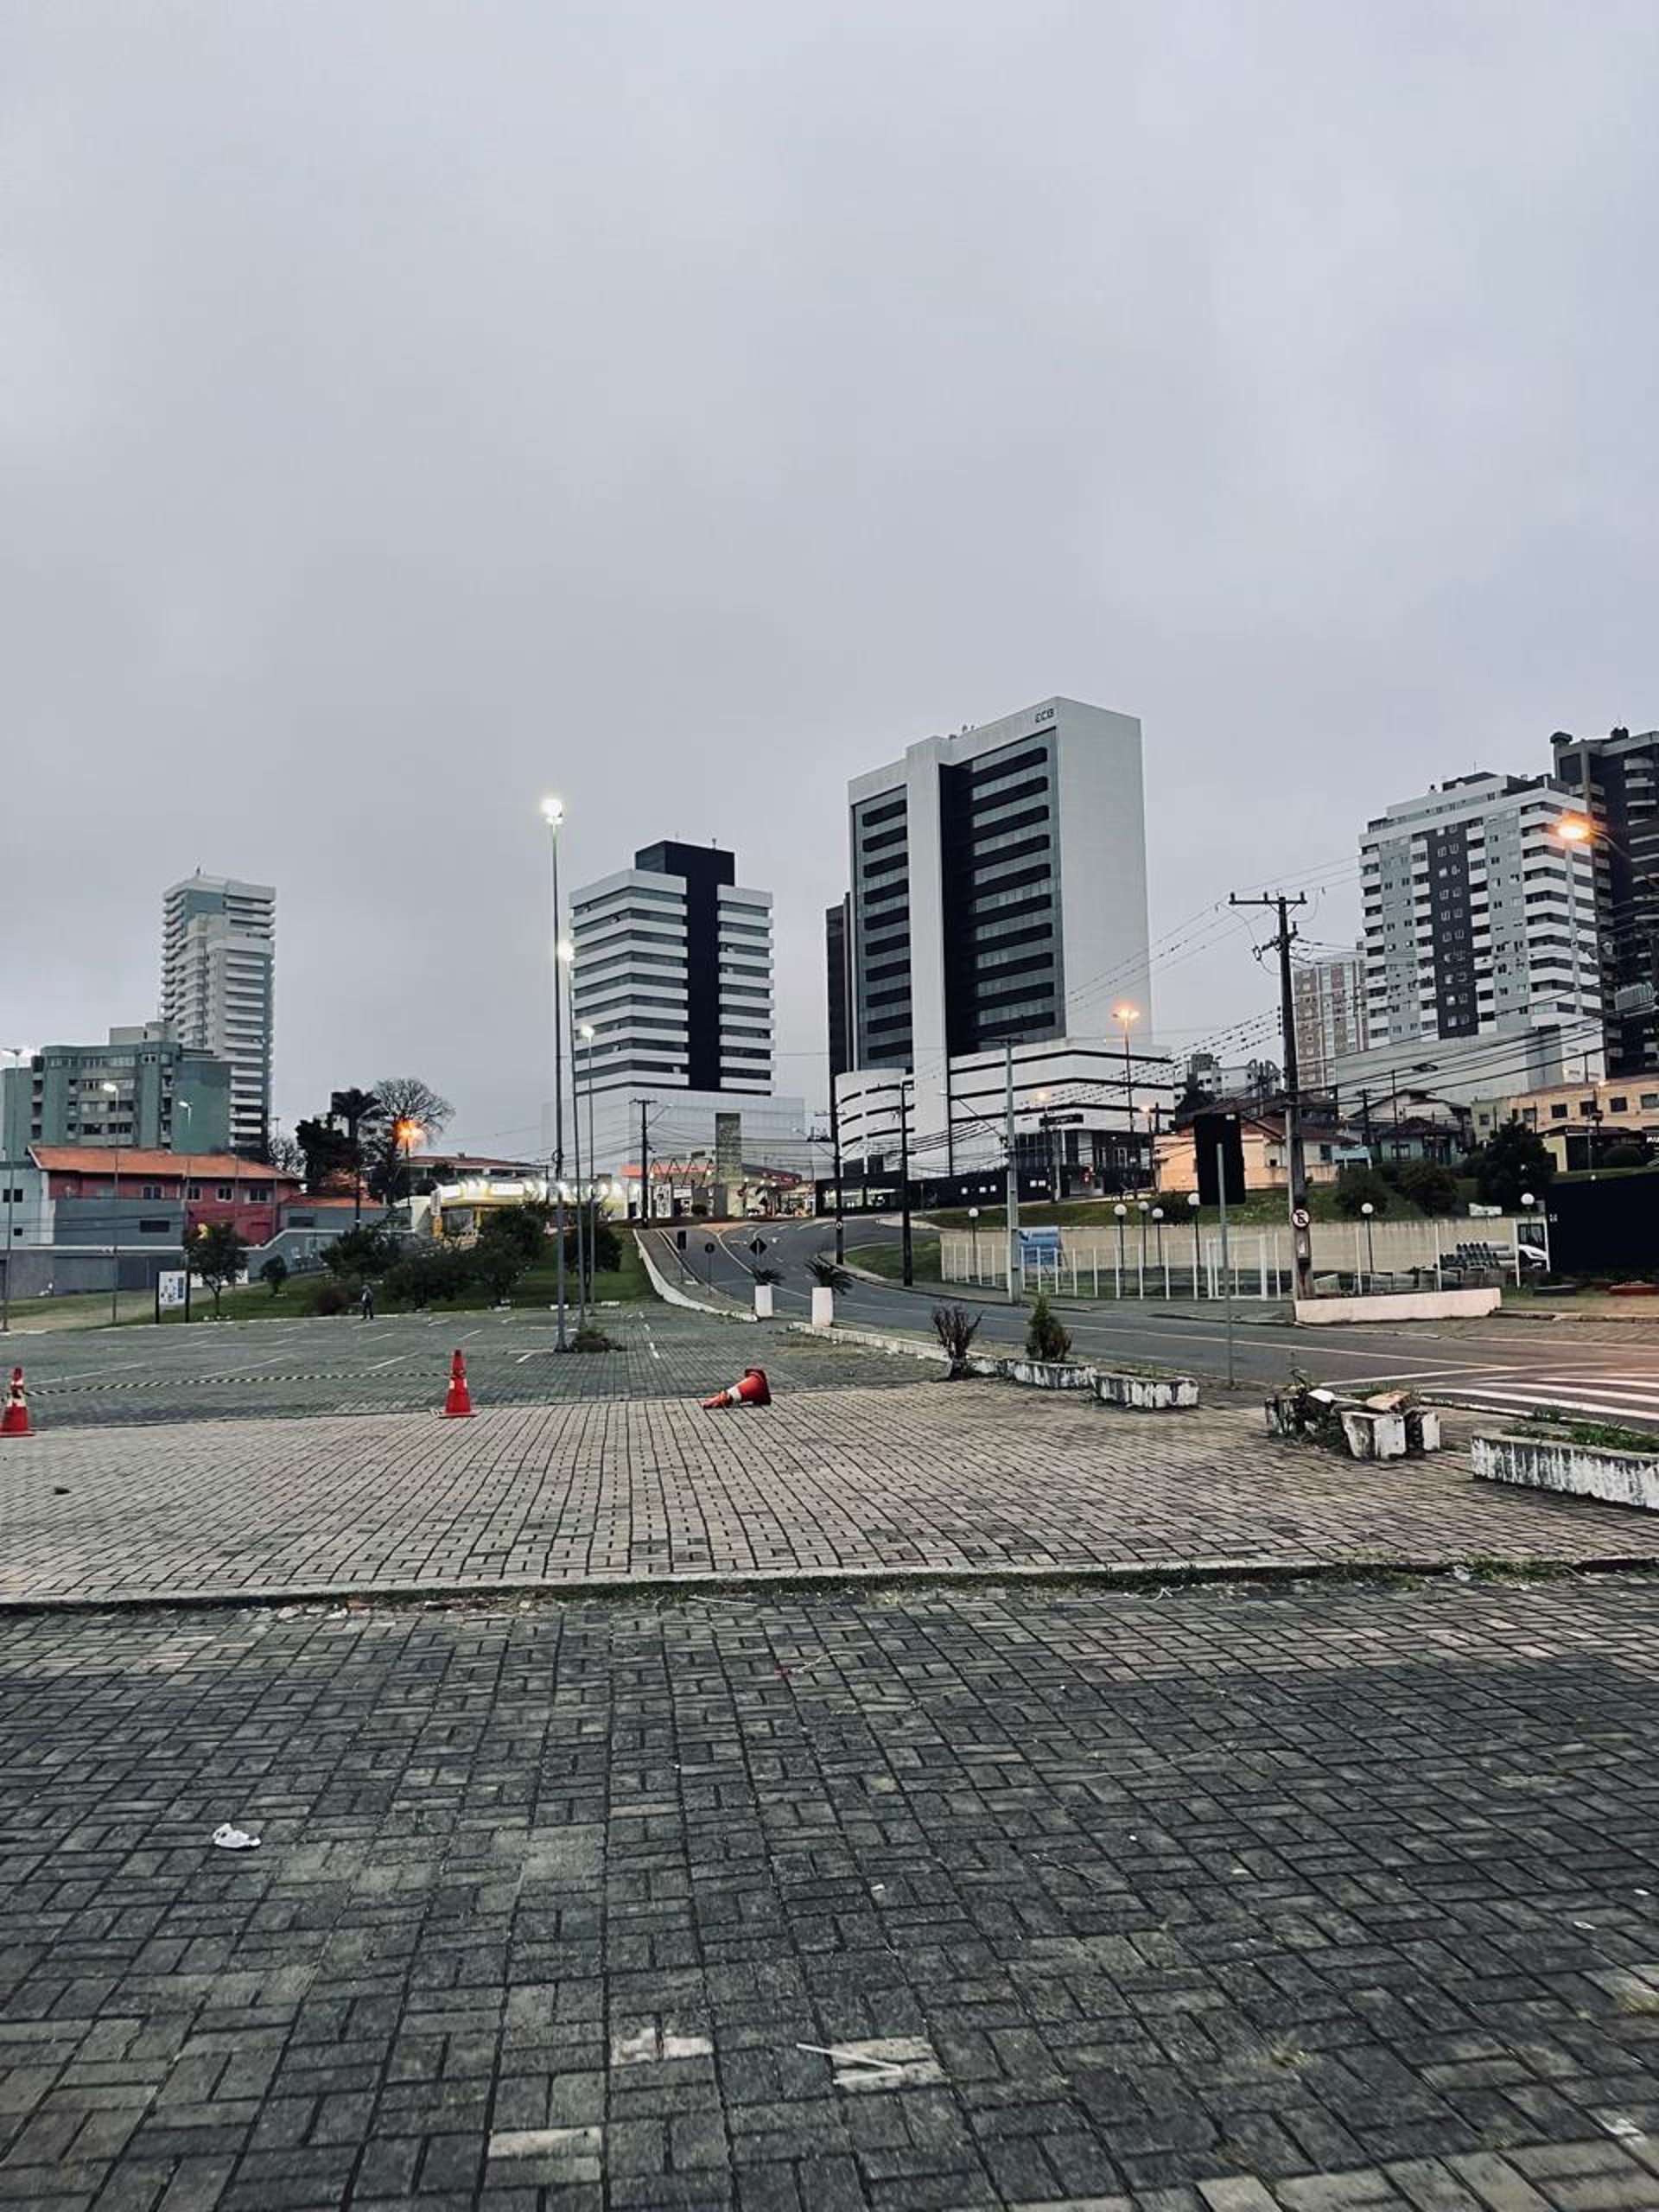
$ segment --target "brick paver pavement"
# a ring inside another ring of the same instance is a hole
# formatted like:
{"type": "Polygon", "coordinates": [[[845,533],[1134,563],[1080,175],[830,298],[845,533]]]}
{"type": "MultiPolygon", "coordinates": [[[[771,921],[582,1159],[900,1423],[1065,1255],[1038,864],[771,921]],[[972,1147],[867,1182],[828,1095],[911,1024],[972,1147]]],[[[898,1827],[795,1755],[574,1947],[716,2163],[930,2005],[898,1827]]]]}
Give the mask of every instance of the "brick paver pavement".
{"type": "Polygon", "coordinates": [[[1608,2212],[1659,2204],[1659,1789],[1651,1758],[1659,1590],[1620,1581],[1122,1593],[993,1591],[625,1604],[16,1618],[0,1624],[0,2201],[48,2212],[248,2212],[402,2206],[556,2212],[952,2212],[1012,2205],[1114,2212],[1608,2212]],[[263,1836],[257,1852],[222,1853],[207,1839],[227,1817],[263,1836]]]}
{"type": "Polygon", "coordinates": [[[1160,1416],[1116,1414],[1087,1401],[988,1382],[950,1384],[906,1362],[906,1389],[892,1386],[893,1361],[868,1353],[882,1379],[836,1389],[785,1389],[770,1410],[709,1414],[685,1399],[596,1400],[484,1410],[473,1422],[442,1422],[433,1414],[54,1431],[0,1447],[0,1600],[76,1600],[594,1583],[670,1577],[969,1573],[1389,1560],[1659,1559],[1659,1525],[1637,1512],[1472,1484],[1465,1452],[1374,1469],[1265,1437],[1257,1408],[1160,1416]]]}

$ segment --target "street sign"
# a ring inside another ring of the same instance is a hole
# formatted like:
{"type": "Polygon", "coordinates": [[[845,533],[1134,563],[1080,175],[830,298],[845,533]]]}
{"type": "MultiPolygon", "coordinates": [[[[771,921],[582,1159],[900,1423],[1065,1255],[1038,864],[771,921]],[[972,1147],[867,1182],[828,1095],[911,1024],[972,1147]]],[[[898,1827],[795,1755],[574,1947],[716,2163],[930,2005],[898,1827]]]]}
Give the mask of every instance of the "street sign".
{"type": "Polygon", "coordinates": [[[704,1247],[705,1253],[713,1254],[716,1249],[715,1243],[712,1241],[705,1243],[704,1247]]]}
{"type": "Polygon", "coordinates": [[[1051,1112],[1043,1114],[1039,1118],[1041,1126],[1045,1128],[1054,1128],[1082,1125],[1086,1118],[1084,1113],[1080,1110],[1070,1112],[1051,1112]]]}
{"type": "Polygon", "coordinates": [[[186,1303],[188,1277],[184,1270],[160,1272],[158,1277],[158,1299],[162,1309],[182,1308],[186,1303]]]}
{"type": "Polygon", "coordinates": [[[1299,1230],[1306,1230],[1311,1226],[1312,1216],[1307,1209],[1300,1207],[1294,1210],[1292,1216],[1292,1221],[1294,1227],[1299,1230]]]}
{"type": "Polygon", "coordinates": [[[763,1255],[767,1249],[765,1238],[757,1235],[750,1242],[748,1247],[752,1254],[757,1256],[763,1255]]]}

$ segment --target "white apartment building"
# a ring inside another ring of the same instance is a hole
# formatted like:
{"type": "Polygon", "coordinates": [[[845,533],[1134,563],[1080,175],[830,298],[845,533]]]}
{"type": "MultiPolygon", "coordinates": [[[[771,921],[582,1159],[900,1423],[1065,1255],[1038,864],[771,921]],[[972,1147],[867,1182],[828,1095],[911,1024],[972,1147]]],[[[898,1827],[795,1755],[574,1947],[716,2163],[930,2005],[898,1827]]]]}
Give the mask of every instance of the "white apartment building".
{"type": "Polygon", "coordinates": [[[893,1151],[898,1079],[908,1071],[912,1147],[918,1176],[958,1172],[1002,1150],[1002,1119],[993,1097],[1007,1046],[1044,1046],[1039,1078],[1021,1087],[1020,1114],[1068,1116],[1058,1141],[1067,1166],[1090,1173],[1124,1153],[1131,1106],[1146,1135],[1152,1103],[1171,1101],[1171,1071],[1152,1052],[1141,725],[1136,718],[1057,696],[992,722],[911,745],[901,758],[853,780],[849,788],[851,896],[845,920],[851,1070],[835,1084],[844,1155],[893,1151]],[[1122,1045],[1127,1026],[1133,1052],[1126,1071],[1122,1045]]]}
{"type": "Polygon", "coordinates": [[[181,1044],[209,1051],[231,1063],[231,1141],[233,1150],[247,1154],[262,1154],[270,1121],[274,1004],[275,887],[197,874],[168,889],[164,898],[161,1013],[181,1044]]]}
{"type": "Polygon", "coordinates": [[[1338,951],[1300,960],[1293,968],[1293,1001],[1300,1086],[1306,1090],[1327,1090],[1336,1081],[1335,1069],[1340,1058],[1366,1051],[1369,1042],[1364,951],[1362,944],[1351,951],[1338,951]]]}
{"type": "Polygon", "coordinates": [[[712,1160],[720,1140],[724,1180],[739,1161],[762,1166],[781,1143],[804,1166],[805,1112],[802,1100],[773,1096],[772,894],[737,886],[734,855],[718,848],[663,841],[636,852],[634,865],[577,889],[571,899],[575,1090],[582,1122],[573,1131],[567,1104],[565,1160],[579,1150],[587,1173],[617,1174],[638,1157],[640,1100],[647,1101],[648,1150],[712,1160]]]}
{"type": "Polygon", "coordinates": [[[1552,1028],[1572,1058],[1599,1054],[1601,1006],[1592,864],[1588,848],[1572,836],[1581,818],[1571,795],[1548,777],[1525,779],[1481,772],[1450,780],[1421,797],[1397,804],[1368,825],[1361,846],[1368,1030],[1370,1048],[1508,1037],[1552,1028]]]}

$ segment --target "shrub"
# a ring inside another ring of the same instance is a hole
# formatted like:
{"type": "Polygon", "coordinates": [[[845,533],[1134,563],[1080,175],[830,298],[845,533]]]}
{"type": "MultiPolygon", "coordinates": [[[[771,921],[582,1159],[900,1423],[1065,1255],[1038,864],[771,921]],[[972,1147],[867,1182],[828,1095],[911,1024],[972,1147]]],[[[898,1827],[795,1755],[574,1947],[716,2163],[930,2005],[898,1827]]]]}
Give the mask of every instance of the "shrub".
{"type": "Polygon", "coordinates": [[[853,1279],[846,1269],[828,1255],[815,1255],[807,1261],[808,1270],[817,1286],[836,1292],[844,1292],[850,1288],[853,1279]]]}
{"type": "Polygon", "coordinates": [[[753,1271],[753,1279],[757,1285],[776,1285],[783,1281],[783,1271],[776,1266],[763,1263],[755,1267],[753,1271]]]}
{"type": "Polygon", "coordinates": [[[1427,1215],[1440,1216],[1453,1214],[1458,1209],[1457,1182],[1450,1169],[1435,1161],[1414,1160],[1402,1164],[1393,1179],[1402,1194],[1427,1215]]]}
{"type": "Polygon", "coordinates": [[[332,1274],[307,1287],[304,1300],[306,1313],[314,1316],[333,1316],[345,1313],[355,1301],[359,1293],[358,1287],[332,1274]]]}
{"type": "Polygon", "coordinates": [[[1026,1348],[1027,1356],[1033,1359],[1047,1362],[1064,1361],[1071,1351],[1070,1334],[1050,1306],[1046,1294],[1039,1293],[1033,1309],[1027,1333],[1026,1348]]]}
{"type": "Polygon", "coordinates": [[[596,1353],[608,1351],[618,1348],[613,1341],[598,1325],[588,1324],[578,1328],[571,1342],[570,1350],[579,1353],[596,1353]]]}
{"type": "Polygon", "coordinates": [[[1365,1204],[1370,1204],[1378,1216],[1386,1212],[1393,1192],[1388,1180],[1375,1168],[1369,1166],[1344,1167],[1338,1173],[1333,1192],[1337,1209],[1346,1217],[1358,1218],[1365,1204]]]}
{"type": "Polygon", "coordinates": [[[421,1309],[431,1303],[449,1301],[470,1287],[474,1275],[470,1255],[436,1245],[416,1246],[403,1255],[386,1272],[383,1287],[387,1300],[421,1309]]]}
{"type": "Polygon", "coordinates": [[[1649,1155],[1646,1145],[1638,1139],[1621,1138],[1610,1144],[1596,1164],[1611,1168],[1638,1168],[1648,1165],[1649,1155]]]}
{"type": "Polygon", "coordinates": [[[968,1374],[968,1355],[982,1317],[958,1303],[944,1302],[932,1308],[931,1321],[943,1349],[950,1357],[949,1379],[960,1379],[968,1374]]]}
{"type": "Polygon", "coordinates": [[[289,1277],[290,1270],[286,1261],[280,1254],[276,1254],[264,1262],[259,1270],[259,1279],[267,1284],[274,1297],[279,1294],[289,1277]]]}

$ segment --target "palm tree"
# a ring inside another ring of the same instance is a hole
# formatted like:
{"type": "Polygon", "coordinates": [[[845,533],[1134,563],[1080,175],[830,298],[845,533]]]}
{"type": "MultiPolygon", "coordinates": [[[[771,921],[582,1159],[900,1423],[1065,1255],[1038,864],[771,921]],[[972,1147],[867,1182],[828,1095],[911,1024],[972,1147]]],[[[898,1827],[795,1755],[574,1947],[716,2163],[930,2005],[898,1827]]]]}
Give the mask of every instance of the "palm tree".
{"type": "Polygon", "coordinates": [[[353,1087],[333,1092],[330,1097],[330,1119],[342,1121],[352,1148],[354,1198],[354,1225],[360,1224],[363,1173],[363,1149],[359,1133],[364,1126],[384,1119],[386,1109],[377,1093],[353,1087]]]}

